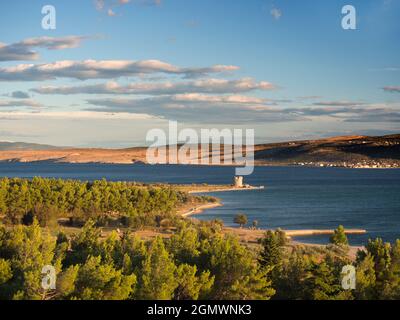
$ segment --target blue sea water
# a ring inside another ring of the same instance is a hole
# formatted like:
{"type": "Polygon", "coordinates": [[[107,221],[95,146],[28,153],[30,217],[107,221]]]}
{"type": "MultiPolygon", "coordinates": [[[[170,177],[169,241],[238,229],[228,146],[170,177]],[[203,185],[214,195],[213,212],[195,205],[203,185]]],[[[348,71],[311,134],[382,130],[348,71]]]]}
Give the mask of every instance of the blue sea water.
{"type": "MultiPolygon", "coordinates": [[[[246,183],[265,186],[265,190],[235,191],[211,194],[221,199],[224,206],[208,210],[195,217],[199,219],[222,219],[226,225],[233,225],[233,216],[239,212],[244,213],[249,217],[249,221],[258,220],[260,228],[305,229],[332,229],[341,224],[348,228],[359,228],[368,230],[367,235],[354,235],[349,237],[352,245],[364,245],[368,238],[382,237],[386,241],[393,241],[400,237],[400,170],[324,168],[286,167],[257,167],[252,175],[244,178],[246,183]]],[[[112,181],[163,182],[188,184],[192,183],[231,184],[235,173],[233,167],[159,165],[153,166],[141,164],[129,165],[83,164],[60,164],[47,162],[27,163],[17,163],[1,162],[0,167],[0,176],[31,178],[35,176],[70,179],[91,180],[105,178],[112,181]]],[[[302,242],[325,243],[329,240],[327,236],[299,237],[302,242]]]]}

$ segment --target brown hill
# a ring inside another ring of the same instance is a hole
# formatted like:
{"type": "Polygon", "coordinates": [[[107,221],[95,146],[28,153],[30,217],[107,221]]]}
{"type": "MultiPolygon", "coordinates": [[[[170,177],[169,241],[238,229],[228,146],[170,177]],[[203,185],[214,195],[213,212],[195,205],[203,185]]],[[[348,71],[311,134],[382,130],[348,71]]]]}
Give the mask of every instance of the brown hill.
{"type": "MultiPolygon", "coordinates": [[[[388,165],[400,163],[400,134],[376,137],[360,136],[344,136],[315,140],[293,141],[279,143],[261,144],[255,146],[255,160],[258,165],[287,165],[300,164],[313,165],[320,164],[347,165],[379,163],[388,165]]],[[[35,148],[26,150],[20,148],[3,150],[0,151],[0,161],[17,161],[21,162],[48,161],[75,163],[88,163],[92,162],[111,163],[125,163],[146,162],[146,148],[142,147],[122,149],[80,148],[53,148],[46,146],[41,150],[35,144],[35,148]]]]}
{"type": "Polygon", "coordinates": [[[384,161],[400,161],[400,134],[393,135],[377,137],[359,136],[350,136],[336,137],[318,140],[296,141],[272,144],[258,145],[256,151],[255,156],[256,160],[273,163],[278,162],[288,163],[313,162],[335,163],[342,162],[348,162],[353,163],[357,162],[384,161]]]}

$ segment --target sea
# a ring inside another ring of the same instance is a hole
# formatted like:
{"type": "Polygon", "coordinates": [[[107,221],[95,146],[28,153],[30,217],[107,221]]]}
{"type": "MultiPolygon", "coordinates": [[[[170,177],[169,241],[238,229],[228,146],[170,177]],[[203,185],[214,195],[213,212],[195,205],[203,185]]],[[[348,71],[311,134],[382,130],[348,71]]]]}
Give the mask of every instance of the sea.
{"type": "MultiPolygon", "coordinates": [[[[369,239],[379,237],[391,243],[400,238],[400,169],[363,169],[300,167],[256,167],[252,175],[244,177],[246,183],[255,186],[265,186],[260,190],[230,191],[207,194],[219,197],[224,206],[207,210],[194,217],[201,220],[222,219],[227,226],[236,226],[233,222],[234,216],[239,213],[246,214],[250,224],[257,219],[259,228],[268,229],[282,228],[287,230],[310,229],[332,229],[342,224],[345,228],[367,229],[367,233],[362,235],[349,235],[350,245],[365,245],[369,239]]],[[[35,176],[85,180],[91,181],[104,178],[111,181],[132,181],[150,183],[193,184],[232,184],[236,168],[225,166],[148,165],[144,164],[73,164],[46,162],[23,163],[13,162],[0,162],[0,177],[20,177],[31,178],[35,176]]],[[[308,236],[294,239],[302,242],[323,244],[329,242],[329,236],[308,236]]]]}

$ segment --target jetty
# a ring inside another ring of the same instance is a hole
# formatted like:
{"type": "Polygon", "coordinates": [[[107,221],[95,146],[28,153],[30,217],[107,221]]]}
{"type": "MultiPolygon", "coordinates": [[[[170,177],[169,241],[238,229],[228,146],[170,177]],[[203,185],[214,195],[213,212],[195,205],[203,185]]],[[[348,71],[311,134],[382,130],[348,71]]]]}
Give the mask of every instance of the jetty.
{"type": "MultiPolygon", "coordinates": [[[[283,230],[288,237],[297,237],[306,236],[325,235],[330,235],[334,234],[334,230],[330,229],[307,229],[303,230],[283,230]]],[[[344,233],[348,235],[355,235],[366,234],[368,230],[362,229],[346,229],[345,228],[344,233]]]]}
{"type": "MultiPolygon", "coordinates": [[[[235,234],[245,241],[251,243],[258,243],[259,239],[264,237],[265,233],[268,229],[239,228],[231,227],[225,227],[224,229],[226,233],[231,233],[235,234]]],[[[297,238],[310,236],[323,235],[330,235],[334,234],[334,229],[300,229],[296,230],[282,230],[290,240],[294,237],[297,238]]],[[[359,235],[366,234],[368,230],[362,229],[345,229],[345,235],[359,235]]]]}
{"type": "Polygon", "coordinates": [[[241,176],[235,176],[233,180],[233,184],[229,186],[213,189],[215,188],[206,187],[205,189],[201,189],[191,190],[187,192],[191,194],[204,193],[208,193],[233,191],[254,190],[262,190],[266,187],[262,186],[254,186],[247,184],[244,183],[244,178],[241,176]]]}

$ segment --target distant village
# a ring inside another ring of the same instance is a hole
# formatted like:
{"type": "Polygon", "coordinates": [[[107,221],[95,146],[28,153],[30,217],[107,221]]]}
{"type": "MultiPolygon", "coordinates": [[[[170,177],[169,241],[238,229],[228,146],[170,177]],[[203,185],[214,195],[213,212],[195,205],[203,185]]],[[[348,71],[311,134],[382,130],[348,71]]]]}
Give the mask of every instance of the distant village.
{"type": "Polygon", "coordinates": [[[383,160],[366,160],[354,162],[348,161],[349,162],[344,161],[340,162],[320,162],[322,161],[314,162],[297,162],[293,165],[299,166],[322,167],[333,167],[356,168],[366,168],[364,169],[379,168],[385,169],[392,168],[400,168],[400,161],[392,160],[383,160]]]}

